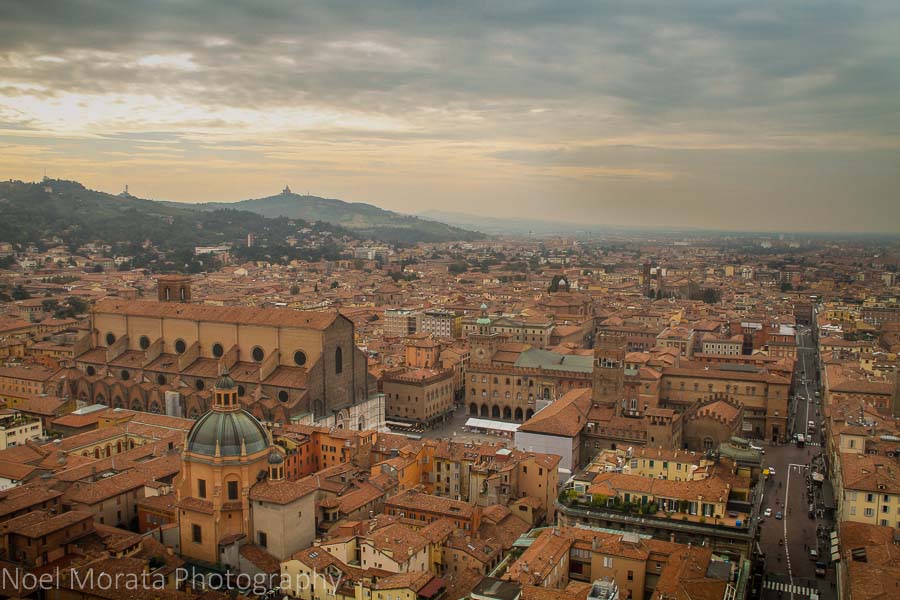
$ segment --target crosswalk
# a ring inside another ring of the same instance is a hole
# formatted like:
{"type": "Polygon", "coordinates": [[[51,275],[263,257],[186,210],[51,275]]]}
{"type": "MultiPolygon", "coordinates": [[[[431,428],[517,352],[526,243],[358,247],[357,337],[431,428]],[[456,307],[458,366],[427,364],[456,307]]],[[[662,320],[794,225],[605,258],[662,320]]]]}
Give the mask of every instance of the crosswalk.
{"type": "Polygon", "coordinates": [[[767,579],[764,583],[764,589],[783,592],[801,596],[810,596],[818,591],[814,588],[806,587],[797,585],[793,585],[788,583],[775,581],[767,579]]]}

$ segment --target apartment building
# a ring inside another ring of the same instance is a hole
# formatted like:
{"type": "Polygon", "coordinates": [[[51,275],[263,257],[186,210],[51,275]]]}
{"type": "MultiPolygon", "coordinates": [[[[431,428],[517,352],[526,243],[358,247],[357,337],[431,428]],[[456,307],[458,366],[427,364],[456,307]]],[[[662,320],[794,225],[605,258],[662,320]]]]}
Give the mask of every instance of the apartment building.
{"type": "Polygon", "coordinates": [[[462,315],[457,315],[454,311],[439,309],[430,309],[422,312],[419,327],[419,331],[433,335],[436,338],[455,338],[460,337],[461,331],[462,315]]]}
{"type": "Polygon", "coordinates": [[[419,333],[422,314],[418,310],[402,309],[386,309],[384,312],[383,336],[387,338],[401,338],[419,333]]]}
{"type": "Polygon", "coordinates": [[[900,528],[900,468],[894,458],[883,456],[861,454],[853,452],[840,455],[843,488],[840,515],[841,520],[900,528]]]}

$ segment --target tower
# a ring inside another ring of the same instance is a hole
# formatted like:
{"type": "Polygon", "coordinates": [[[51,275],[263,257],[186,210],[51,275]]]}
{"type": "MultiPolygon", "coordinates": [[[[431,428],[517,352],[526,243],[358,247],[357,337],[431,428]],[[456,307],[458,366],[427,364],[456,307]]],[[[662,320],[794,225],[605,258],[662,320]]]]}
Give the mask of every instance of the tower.
{"type": "Polygon", "coordinates": [[[594,351],[592,402],[596,405],[614,407],[619,405],[625,394],[624,383],[624,366],[627,344],[625,335],[601,333],[596,338],[594,351]]]}
{"type": "Polygon", "coordinates": [[[499,345],[509,340],[508,336],[497,333],[492,333],[484,334],[478,333],[469,335],[468,339],[470,346],[470,364],[474,365],[490,365],[497,350],[499,345]]]}
{"type": "Polygon", "coordinates": [[[191,301],[191,277],[186,275],[160,275],[157,280],[158,288],[158,298],[160,302],[178,302],[187,303],[191,301]]]}
{"type": "Polygon", "coordinates": [[[642,264],[642,291],[644,296],[649,298],[651,291],[651,265],[648,261],[642,264]]]}
{"type": "Polygon", "coordinates": [[[221,539],[236,539],[251,535],[250,489],[267,471],[271,472],[269,456],[273,450],[268,432],[258,420],[243,409],[238,398],[237,385],[225,368],[215,385],[213,403],[209,411],[199,418],[188,433],[182,459],[181,477],[177,489],[181,552],[185,557],[210,564],[220,564],[222,560],[221,539]]]}
{"type": "Polygon", "coordinates": [[[900,417],[900,368],[895,368],[893,375],[894,384],[893,388],[891,405],[892,411],[892,416],[896,417],[900,417]]]}

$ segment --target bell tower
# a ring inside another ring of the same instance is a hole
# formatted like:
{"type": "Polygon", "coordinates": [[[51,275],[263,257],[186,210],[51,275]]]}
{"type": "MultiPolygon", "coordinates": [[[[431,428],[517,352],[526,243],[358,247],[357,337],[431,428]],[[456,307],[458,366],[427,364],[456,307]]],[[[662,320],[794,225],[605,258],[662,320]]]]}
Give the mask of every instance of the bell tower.
{"type": "Polygon", "coordinates": [[[613,407],[618,406],[625,394],[624,383],[624,368],[627,345],[625,335],[601,333],[597,336],[594,351],[592,400],[594,405],[608,406],[613,407]]]}
{"type": "Polygon", "coordinates": [[[191,302],[191,277],[186,275],[160,275],[157,280],[158,288],[158,300],[161,302],[176,302],[187,303],[191,302]]]}

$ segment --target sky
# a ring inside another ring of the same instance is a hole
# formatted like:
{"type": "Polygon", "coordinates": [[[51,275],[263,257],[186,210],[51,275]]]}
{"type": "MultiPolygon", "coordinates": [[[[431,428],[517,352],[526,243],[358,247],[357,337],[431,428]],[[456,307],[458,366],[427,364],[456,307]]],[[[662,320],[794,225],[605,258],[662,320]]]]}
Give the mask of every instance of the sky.
{"type": "Polygon", "coordinates": [[[282,187],[412,213],[434,210],[599,224],[764,230],[900,232],[900,3],[895,0],[840,1],[730,0],[596,2],[523,0],[468,2],[191,0],[130,2],[126,0],[0,1],[0,179],[36,180],[47,176],[78,180],[92,188],[117,193],[125,187],[140,197],[185,201],[233,201],[276,194],[282,187]]]}

